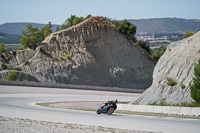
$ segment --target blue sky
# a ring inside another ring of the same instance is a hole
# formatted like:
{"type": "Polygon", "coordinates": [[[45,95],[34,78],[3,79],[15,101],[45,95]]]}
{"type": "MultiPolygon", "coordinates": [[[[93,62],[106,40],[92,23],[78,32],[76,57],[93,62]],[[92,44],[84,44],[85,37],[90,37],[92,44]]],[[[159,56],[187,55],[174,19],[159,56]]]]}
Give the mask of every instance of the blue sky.
{"type": "Polygon", "coordinates": [[[90,14],[94,16],[105,16],[114,19],[118,20],[125,19],[132,19],[151,18],[174,17],[181,18],[196,19],[200,19],[200,0],[0,0],[0,24],[8,22],[28,22],[47,23],[50,21],[54,24],[62,24],[71,14],[84,17],[90,14]]]}

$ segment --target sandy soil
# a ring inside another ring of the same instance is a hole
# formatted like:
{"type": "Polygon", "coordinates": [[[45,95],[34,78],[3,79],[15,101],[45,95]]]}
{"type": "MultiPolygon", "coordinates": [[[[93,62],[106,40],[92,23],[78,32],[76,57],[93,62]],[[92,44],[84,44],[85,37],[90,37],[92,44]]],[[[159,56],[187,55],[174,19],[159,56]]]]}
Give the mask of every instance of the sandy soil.
{"type": "Polygon", "coordinates": [[[41,121],[25,119],[11,118],[4,117],[0,117],[0,133],[146,133],[141,131],[137,131],[122,129],[118,129],[101,127],[89,126],[73,124],[60,123],[41,121]]]}

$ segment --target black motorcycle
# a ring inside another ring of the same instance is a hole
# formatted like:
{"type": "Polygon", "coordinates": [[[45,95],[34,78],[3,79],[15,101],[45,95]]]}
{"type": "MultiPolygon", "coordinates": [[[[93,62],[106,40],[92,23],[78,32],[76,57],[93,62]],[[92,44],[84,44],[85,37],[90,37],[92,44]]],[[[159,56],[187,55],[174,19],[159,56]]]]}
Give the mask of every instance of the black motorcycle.
{"type": "Polygon", "coordinates": [[[106,113],[107,115],[111,115],[117,108],[117,105],[114,101],[114,103],[109,103],[106,105],[104,104],[101,106],[100,107],[97,111],[97,114],[106,113]]]}

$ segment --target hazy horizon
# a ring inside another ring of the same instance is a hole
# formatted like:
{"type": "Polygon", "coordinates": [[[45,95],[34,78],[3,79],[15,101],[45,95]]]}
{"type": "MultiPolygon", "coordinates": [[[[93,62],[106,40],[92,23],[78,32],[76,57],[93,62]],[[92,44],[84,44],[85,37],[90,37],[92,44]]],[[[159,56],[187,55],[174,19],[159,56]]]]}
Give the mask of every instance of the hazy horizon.
{"type": "Polygon", "coordinates": [[[177,17],[175,18],[194,19],[200,19],[199,9],[200,1],[198,0],[189,0],[191,1],[185,0],[178,1],[170,0],[153,0],[149,1],[143,0],[137,1],[139,0],[128,0],[124,1],[116,0],[110,0],[108,1],[104,0],[100,1],[94,0],[83,0],[85,1],[77,0],[72,1],[66,0],[60,0],[56,1],[50,0],[36,0],[32,1],[22,0],[15,1],[11,0],[1,0],[0,9],[2,13],[0,15],[0,24],[18,22],[28,22],[46,24],[51,21],[52,24],[57,24],[61,25],[64,21],[72,15],[80,16],[85,17],[89,14],[96,16],[101,16],[108,17],[112,19],[120,20],[127,19],[139,19],[162,18],[172,18],[177,17]]]}

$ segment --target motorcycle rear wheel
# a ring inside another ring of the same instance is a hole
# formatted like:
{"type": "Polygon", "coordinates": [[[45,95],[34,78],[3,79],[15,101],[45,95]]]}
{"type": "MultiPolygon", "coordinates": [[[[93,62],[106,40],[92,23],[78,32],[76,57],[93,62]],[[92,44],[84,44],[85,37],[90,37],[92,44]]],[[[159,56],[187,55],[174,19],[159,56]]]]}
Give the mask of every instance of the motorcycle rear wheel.
{"type": "Polygon", "coordinates": [[[107,115],[111,115],[114,111],[114,108],[110,109],[109,109],[107,113],[107,115]]]}

